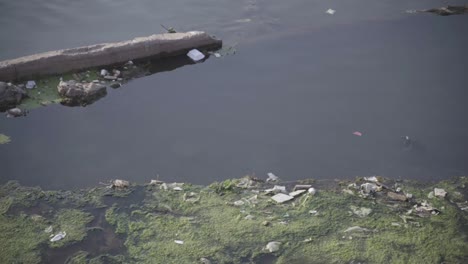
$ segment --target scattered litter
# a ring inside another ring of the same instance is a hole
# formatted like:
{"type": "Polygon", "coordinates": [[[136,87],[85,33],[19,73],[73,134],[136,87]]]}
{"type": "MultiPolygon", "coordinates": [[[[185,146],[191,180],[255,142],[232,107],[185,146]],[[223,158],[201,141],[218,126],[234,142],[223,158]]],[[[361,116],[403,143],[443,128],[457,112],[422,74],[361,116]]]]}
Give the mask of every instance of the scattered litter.
{"type": "Polygon", "coordinates": [[[294,199],[294,197],[286,194],[280,193],[277,194],[270,198],[278,203],[283,203],[288,201],[294,199]]]}
{"type": "Polygon", "coordinates": [[[364,180],[367,181],[377,183],[379,182],[378,178],[375,176],[371,176],[373,177],[364,177],[364,180]]]}
{"type": "Polygon", "coordinates": [[[361,191],[365,194],[369,194],[380,190],[380,187],[373,183],[365,183],[361,185],[361,191]]]}
{"type": "Polygon", "coordinates": [[[195,192],[192,192],[188,193],[184,193],[183,200],[186,202],[196,203],[197,202],[200,200],[200,196],[196,193],[195,192]]]}
{"type": "Polygon", "coordinates": [[[130,185],[128,181],[122,180],[117,179],[117,180],[112,181],[111,186],[110,184],[110,188],[116,188],[123,189],[129,187],[129,185],[130,185]]]}
{"type": "Polygon", "coordinates": [[[201,258],[200,261],[202,264],[211,264],[211,261],[209,259],[205,258],[201,258]]]}
{"type": "Polygon", "coordinates": [[[184,241],[180,240],[174,240],[175,243],[181,245],[185,244],[184,243],[184,241]]]}
{"type": "Polygon", "coordinates": [[[216,58],[220,58],[221,56],[221,54],[219,53],[215,53],[213,54],[216,58]]]}
{"type": "Polygon", "coordinates": [[[268,173],[267,174],[268,178],[267,178],[266,182],[270,182],[270,181],[274,182],[279,181],[279,177],[278,177],[272,173],[270,172],[268,173]]]}
{"type": "Polygon", "coordinates": [[[236,186],[240,188],[251,188],[255,183],[255,182],[250,176],[246,176],[242,178],[241,178],[239,182],[238,182],[236,186]]]}
{"type": "Polygon", "coordinates": [[[308,193],[312,195],[315,195],[317,191],[316,189],[312,187],[313,188],[309,188],[308,191],[308,193]]]}
{"type": "Polygon", "coordinates": [[[183,191],[183,189],[182,188],[177,186],[178,187],[174,187],[173,190],[178,191],[183,191]]]}
{"type": "Polygon", "coordinates": [[[109,75],[109,72],[105,69],[103,69],[100,71],[100,75],[104,77],[105,76],[109,75]]]}
{"type": "Polygon", "coordinates": [[[408,199],[412,199],[413,197],[414,196],[410,193],[406,193],[405,195],[407,198],[408,199]]]}
{"type": "Polygon", "coordinates": [[[351,204],[350,208],[354,214],[360,217],[364,217],[369,215],[372,211],[372,209],[364,207],[359,207],[352,205],[351,204]]]}
{"type": "Polygon", "coordinates": [[[235,201],[234,204],[236,206],[241,206],[245,204],[246,203],[242,200],[237,200],[239,201],[235,201]]]}
{"type": "Polygon", "coordinates": [[[356,131],[352,133],[353,135],[358,136],[362,136],[363,135],[362,132],[356,131]]]}
{"type": "Polygon", "coordinates": [[[115,80],[118,78],[115,76],[107,75],[103,77],[105,78],[103,79],[110,80],[115,80]]]}
{"type": "Polygon", "coordinates": [[[306,190],[298,190],[296,191],[290,192],[289,195],[293,197],[296,197],[306,192],[306,190]]]}
{"type": "Polygon", "coordinates": [[[67,232],[64,231],[60,232],[52,237],[50,240],[50,242],[54,242],[59,241],[66,237],[66,233],[67,232]]]}
{"type": "Polygon", "coordinates": [[[401,224],[397,222],[393,222],[392,221],[391,226],[400,227],[401,227],[401,224]]]}
{"type": "Polygon", "coordinates": [[[250,215],[245,216],[244,219],[247,220],[253,220],[254,218],[254,216],[249,214],[250,215]]]}
{"type": "Polygon", "coordinates": [[[265,191],[266,194],[270,194],[272,193],[274,194],[282,192],[282,193],[286,193],[287,191],[286,192],[286,188],[285,186],[281,186],[275,185],[274,187],[266,190],[265,191]]]}
{"type": "Polygon", "coordinates": [[[309,214],[313,215],[317,215],[318,213],[318,211],[316,210],[311,210],[310,209],[309,214]]]}
{"type": "Polygon", "coordinates": [[[336,10],[330,9],[329,8],[326,12],[327,14],[334,15],[336,12],[336,10]]]}
{"type": "Polygon", "coordinates": [[[271,242],[270,242],[266,245],[265,249],[269,251],[270,253],[278,251],[280,249],[280,245],[282,244],[281,242],[273,241],[271,242]]]}
{"type": "Polygon", "coordinates": [[[444,189],[438,188],[434,188],[434,194],[436,197],[440,197],[444,198],[445,197],[447,193],[444,189]]]}
{"type": "Polygon", "coordinates": [[[205,58],[205,55],[198,50],[197,49],[194,49],[190,50],[187,54],[187,56],[193,60],[195,62],[199,61],[205,58]]]}
{"type": "Polygon", "coordinates": [[[401,201],[405,201],[407,200],[407,196],[403,194],[400,194],[392,192],[388,192],[387,195],[390,199],[395,200],[401,201]]]}
{"type": "Polygon", "coordinates": [[[50,226],[48,227],[43,231],[46,233],[52,233],[53,232],[53,228],[54,227],[50,226]]]}
{"type": "MultiPolygon", "coordinates": [[[[427,201],[423,201],[423,202],[419,204],[415,204],[414,207],[415,214],[421,217],[428,217],[431,215],[436,215],[440,214],[440,211],[437,209],[433,207],[427,201]]],[[[411,214],[413,210],[409,210],[407,214],[411,214]]]]}
{"type": "Polygon", "coordinates": [[[121,73],[119,70],[115,69],[113,70],[113,74],[115,77],[119,77],[121,73]]]}
{"type": "Polygon", "coordinates": [[[174,182],[174,183],[167,184],[165,187],[165,189],[168,189],[169,188],[175,191],[183,191],[182,186],[185,184],[181,183],[174,182]]]}
{"type": "Polygon", "coordinates": [[[150,185],[157,185],[165,183],[163,181],[155,180],[150,180],[149,186],[150,185]]]}
{"type": "Polygon", "coordinates": [[[312,187],[312,185],[295,185],[294,189],[292,190],[294,191],[298,190],[302,190],[302,189],[306,190],[312,187]]]}
{"type": "Polygon", "coordinates": [[[363,228],[359,226],[352,226],[354,227],[349,227],[349,228],[343,231],[344,232],[346,233],[351,232],[367,232],[372,231],[366,228],[363,228]]]}

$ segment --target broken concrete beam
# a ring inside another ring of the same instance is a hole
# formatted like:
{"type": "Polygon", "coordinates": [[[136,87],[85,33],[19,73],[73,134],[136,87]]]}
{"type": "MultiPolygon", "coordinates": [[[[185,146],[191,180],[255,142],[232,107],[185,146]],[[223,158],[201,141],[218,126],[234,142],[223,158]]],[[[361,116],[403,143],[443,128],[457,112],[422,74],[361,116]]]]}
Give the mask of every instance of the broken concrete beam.
{"type": "Polygon", "coordinates": [[[182,33],[170,33],[153,35],[146,37],[136,38],[132,40],[120,42],[99,44],[69,49],[47,52],[0,62],[0,81],[11,81],[38,76],[65,73],[89,68],[106,66],[115,64],[124,63],[130,60],[153,59],[179,55],[183,54],[192,49],[216,49],[222,47],[222,41],[214,38],[206,33],[197,31],[182,33]]]}

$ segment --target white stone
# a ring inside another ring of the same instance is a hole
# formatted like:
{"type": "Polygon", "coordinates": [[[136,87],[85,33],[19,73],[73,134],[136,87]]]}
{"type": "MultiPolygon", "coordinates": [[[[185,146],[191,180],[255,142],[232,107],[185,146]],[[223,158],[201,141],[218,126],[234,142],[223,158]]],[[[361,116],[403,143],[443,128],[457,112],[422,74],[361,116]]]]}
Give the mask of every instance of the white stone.
{"type": "Polygon", "coordinates": [[[26,84],[26,88],[28,89],[32,89],[36,87],[36,85],[35,81],[31,80],[32,81],[28,81],[26,84]]]}
{"type": "Polygon", "coordinates": [[[100,75],[104,77],[105,76],[109,75],[109,72],[105,69],[103,69],[100,71],[100,75]]]}

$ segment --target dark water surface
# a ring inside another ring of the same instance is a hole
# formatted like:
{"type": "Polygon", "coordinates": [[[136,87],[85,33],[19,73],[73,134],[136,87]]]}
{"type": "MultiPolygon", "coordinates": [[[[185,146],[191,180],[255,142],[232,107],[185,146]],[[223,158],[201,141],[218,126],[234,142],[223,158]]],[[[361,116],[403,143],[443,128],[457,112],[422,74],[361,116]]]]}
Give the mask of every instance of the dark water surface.
{"type": "Polygon", "coordinates": [[[121,178],[142,183],[159,175],[162,180],[205,183],[254,173],[261,178],[270,170],[285,180],[308,178],[339,178],[374,175],[430,180],[468,173],[468,71],[468,16],[439,17],[426,14],[410,15],[402,12],[406,9],[436,7],[442,5],[436,1],[412,1],[391,5],[395,1],[383,1],[379,4],[357,1],[355,5],[337,2],[282,1],[185,1],[181,9],[176,8],[182,3],[147,1],[133,5],[128,1],[97,1],[93,6],[82,4],[90,1],[0,1],[0,60],[41,51],[123,39],[160,32],[160,23],[185,29],[200,29],[216,33],[228,45],[236,45],[237,53],[135,80],[117,90],[110,90],[108,96],[85,108],[72,108],[56,105],[33,110],[26,118],[8,119],[0,116],[0,133],[11,136],[12,143],[0,146],[0,181],[15,179],[24,184],[57,188],[90,186],[110,179],[121,178]],[[415,139],[411,148],[403,148],[400,139],[405,134],[415,139]],[[327,8],[338,9],[334,16],[323,14],[327,8]],[[363,137],[353,136],[352,131],[362,131],[363,137]],[[239,19],[251,19],[251,22],[235,22],[239,19]]]}

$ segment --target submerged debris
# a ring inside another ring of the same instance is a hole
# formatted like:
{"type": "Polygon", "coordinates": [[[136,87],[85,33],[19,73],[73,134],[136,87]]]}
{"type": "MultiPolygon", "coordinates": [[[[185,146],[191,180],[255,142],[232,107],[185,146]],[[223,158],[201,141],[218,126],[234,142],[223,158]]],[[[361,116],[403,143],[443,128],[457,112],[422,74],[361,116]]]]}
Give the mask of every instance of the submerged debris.
{"type": "Polygon", "coordinates": [[[457,15],[464,14],[468,13],[468,7],[467,5],[463,6],[452,6],[448,5],[450,6],[444,7],[436,8],[420,10],[409,10],[406,12],[411,13],[431,13],[442,16],[457,15]]]}

